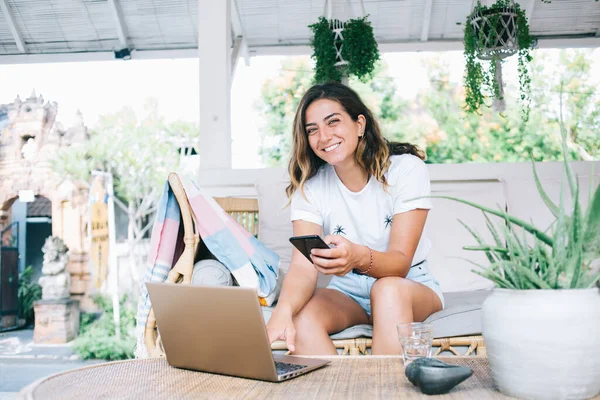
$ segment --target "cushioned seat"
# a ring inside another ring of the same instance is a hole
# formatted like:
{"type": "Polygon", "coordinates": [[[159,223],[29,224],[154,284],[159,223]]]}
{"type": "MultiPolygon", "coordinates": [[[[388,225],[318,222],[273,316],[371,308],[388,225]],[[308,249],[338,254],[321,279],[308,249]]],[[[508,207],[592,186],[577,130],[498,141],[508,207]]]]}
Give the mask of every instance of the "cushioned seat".
{"type": "MultiPolygon", "coordinates": [[[[434,330],[434,338],[440,338],[460,336],[478,335],[481,334],[481,308],[484,300],[492,292],[488,290],[479,290],[475,291],[455,292],[445,293],[446,309],[433,314],[425,321],[433,324],[434,330]]],[[[372,325],[357,325],[330,336],[334,340],[349,339],[361,337],[372,337],[372,325]]],[[[266,324],[270,318],[274,307],[263,307],[263,315],[266,324]]]]}
{"type": "Polygon", "coordinates": [[[491,290],[477,290],[473,291],[452,292],[444,294],[446,304],[446,308],[429,316],[425,321],[433,324],[434,328],[434,338],[479,335],[481,334],[481,310],[483,302],[491,292],[491,290]]]}
{"type": "MultiPolygon", "coordinates": [[[[471,291],[451,292],[444,294],[446,305],[445,309],[430,316],[424,321],[434,324],[434,338],[441,338],[476,335],[481,334],[481,308],[484,300],[491,292],[487,290],[469,290],[471,291]]],[[[217,286],[228,286],[232,284],[231,275],[224,265],[216,260],[203,260],[195,264],[192,276],[192,283],[217,286]]],[[[372,337],[372,325],[356,325],[330,336],[334,340],[353,339],[363,337],[372,337]]],[[[269,321],[274,307],[262,307],[265,323],[269,321]]],[[[326,287],[329,277],[319,275],[318,287],[326,287]]],[[[279,276],[276,292],[279,292],[285,273],[279,276]]]]}

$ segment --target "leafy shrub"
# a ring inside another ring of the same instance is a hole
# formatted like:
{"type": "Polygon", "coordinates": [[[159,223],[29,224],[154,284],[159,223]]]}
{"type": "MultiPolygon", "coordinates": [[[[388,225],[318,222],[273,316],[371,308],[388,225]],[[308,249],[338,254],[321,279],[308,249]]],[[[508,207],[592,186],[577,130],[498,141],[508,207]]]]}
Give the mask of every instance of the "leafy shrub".
{"type": "Polygon", "coordinates": [[[29,266],[19,275],[18,289],[19,317],[25,319],[27,325],[32,325],[34,322],[34,316],[33,303],[42,298],[42,288],[37,282],[33,282],[32,279],[33,270],[31,266],[29,266]]]}
{"type": "Polygon", "coordinates": [[[120,329],[121,337],[119,340],[115,335],[115,326],[113,318],[113,309],[111,299],[105,296],[96,296],[93,301],[99,306],[101,313],[86,313],[82,314],[80,324],[80,336],[75,340],[74,347],[75,352],[83,359],[94,359],[117,360],[129,359],[134,357],[134,350],[136,342],[135,333],[135,309],[127,300],[127,295],[120,299],[120,329]]]}
{"type": "Polygon", "coordinates": [[[95,329],[92,329],[87,334],[78,338],[75,343],[74,348],[77,354],[83,359],[92,359],[119,360],[130,359],[134,357],[135,337],[122,337],[118,339],[113,335],[107,337],[107,332],[95,329]]]}
{"type": "Polygon", "coordinates": [[[102,312],[81,312],[80,316],[80,320],[79,335],[83,335],[90,327],[93,323],[94,322],[99,319],[102,314],[102,312]]]}

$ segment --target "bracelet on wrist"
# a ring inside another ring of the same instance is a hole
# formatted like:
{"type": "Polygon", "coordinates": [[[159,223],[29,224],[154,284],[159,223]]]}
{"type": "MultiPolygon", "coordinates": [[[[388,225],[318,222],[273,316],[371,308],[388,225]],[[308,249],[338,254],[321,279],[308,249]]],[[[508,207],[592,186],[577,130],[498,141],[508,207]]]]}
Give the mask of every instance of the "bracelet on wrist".
{"type": "Polygon", "coordinates": [[[369,256],[370,260],[369,263],[369,267],[365,270],[363,271],[358,268],[356,268],[352,271],[358,274],[367,275],[368,275],[373,266],[373,254],[371,249],[369,246],[365,246],[369,251],[369,256]]]}

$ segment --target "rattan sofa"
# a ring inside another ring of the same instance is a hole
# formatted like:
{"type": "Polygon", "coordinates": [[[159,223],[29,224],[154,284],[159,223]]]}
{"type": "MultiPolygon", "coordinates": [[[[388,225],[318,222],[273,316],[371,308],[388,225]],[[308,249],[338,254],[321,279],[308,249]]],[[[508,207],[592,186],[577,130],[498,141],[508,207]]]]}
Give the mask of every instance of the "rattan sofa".
{"type": "MultiPolygon", "coordinates": [[[[198,261],[199,255],[198,246],[201,242],[195,229],[187,198],[177,174],[170,174],[168,178],[175,195],[181,207],[184,230],[184,238],[185,248],[183,254],[172,269],[168,276],[167,281],[185,284],[191,283],[194,262],[198,261]]],[[[216,197],[215,200],[241,225],[254,235],[259,236],[259,226],[261,221],[258,199],[216,197]]],[[[368,354],[371,346],[371,339],[372,327],[361,324],[331,336],[334,345],[342,355],[349,355],[368,354]]],[[[435,355],[442,354],[486,356],[485,347],[482,337],[478,334],[454,337],[437,337],[434,341],[435,355]]],[[[163,352],[157,332],[153,310],[151,310],[147,320],[144,335],[144,342],[150,356],[162,356],[163,352]]],[[[476,313],[475,319],[479,318],[478,313],[484,297],[479,296],[474,304],[462,306],[461,313],[476,313]]],[[[286,342],[278,341],[272,344],[272,350],[287,352],[286,342]]],[[[267,322],[270,317],[273,307],[263,307],[263,314],[267,322]]],[[[320,279],[319,286],[325,286],[326,280],[320,279]]],[[[470,329],[474,333],[479,333],[478,326],[470,329]]],[[[283,280],[285,271],[281,271],[279,282],[283,280]]],[[[429,319],[435,322],[435,317],[429,319]]]]}

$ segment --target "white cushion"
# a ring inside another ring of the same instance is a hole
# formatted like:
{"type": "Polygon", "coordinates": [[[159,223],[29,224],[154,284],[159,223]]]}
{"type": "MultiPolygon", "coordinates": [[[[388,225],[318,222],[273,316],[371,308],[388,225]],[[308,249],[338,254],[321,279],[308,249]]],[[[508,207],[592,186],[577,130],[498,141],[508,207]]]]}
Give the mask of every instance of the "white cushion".
{"type": "MultiPolygon", "coordinates": [[[[476,246],[477,242],[469,232],[459,223],[458,218],[486,240],[491,243],[492,238],[487,229],[485,219],[481,211],[470,206],[447,199],[433,199],[433,208],[428,215],[425,231],[432,243],[432,249],[428,258],[428,267],[432,274],[439,282],[443,292],[453,292],[486,289],[493,287],[492,282],[472,272],[477,267],[466,260],[470,260],[484,266],[489,264],[484,252],[463,250],[463,246],[471,245],[476,246]]],[[[467,200],[495,209],[506,207],[505,191],[503,183],[497,180],[487,181],[450,181],[440,182],[432,181],[432,196],[449,196],[467,200]]]]}
{"type": "MultiPolygon", "coordinates": [[[[255,184],[257,194],[259,210],[259,232],[258,237],[266,247],[276,252],[280,257],[280,272],[287,273],[291,260],[293,248],[288,239],[293,236],[293,227],[290,218],[290,208],[287,204],[288,201],[285,189],[290,182],[286,180],[287,176],[282,177],[269,175],[267,174],[260,177],[255,184]]],[[[317,287],[326,287],[331,277],[319,273],[317,287]]]]}
{"type": "Polygon", "coordinates": [[[268,176],[261,176],[257,181],[255,185],[257,193],[259,212],[259,226],[258,239],[268,248],[276,252],[280,257],[280,269],[287,272],[290,264],[292,251],[292,246],[288,239],[293,235],[292,224],[290,220],[290,210],[285,192],[288,183],[282,176],[277,180],[272,179],[278,177],[268,176]]]}
{"type": "MultiPolygon", "coordinates": [[[[507,194],[510,213],[515,216],[528,222],[532,222],[534,226],[546,230],[551,227],[555,219],[551,212],[540,197],[532,172],[520,176],[520,179],[515,178],[507,188],[507,194]]],[[[585,171],[577,174],[579,189],[579,200],[583,211],[587,210],[590,197],[590,171],[585,171]]],[[[542,178],[542,185],[546,193],[557,206],[560,202],[561,184],[561,175],[542,178]]],[[[564,200],[567,212],[570,214],[573,209],[573,203],[569,189],[565,179],[564,186],[564,200]]],[[[552,229],[546,232],[551,233],[552,229]]],[[[538,170],[543,169],[538,166],[538,170]]]]}

